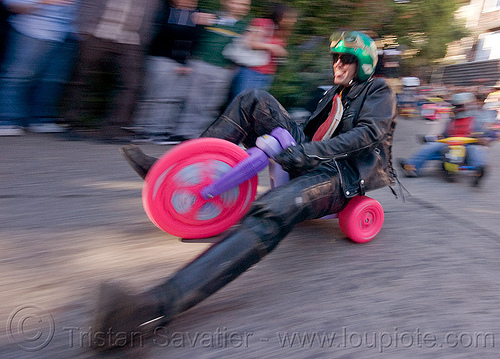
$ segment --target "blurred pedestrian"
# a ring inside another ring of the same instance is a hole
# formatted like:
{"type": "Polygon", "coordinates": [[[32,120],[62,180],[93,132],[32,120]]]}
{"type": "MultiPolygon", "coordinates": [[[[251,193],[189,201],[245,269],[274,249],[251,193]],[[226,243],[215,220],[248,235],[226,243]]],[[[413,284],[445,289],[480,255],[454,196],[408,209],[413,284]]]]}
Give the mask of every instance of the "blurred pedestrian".
{"type": "MultiPolygon", "coordinates": [[[[147,104],[142,104],[148,111],[146,117],[138,116],[137,123],[145,122],[161,124],[156,132],[165,132],[156,143],[165,144],[174,143],[187,139],[198,137],[220,113],[222,106],[227,100],[230,84],[235,72],[235,64],[222,55],[222,51],[229,42],[244,31],[248,24],[246,17],[250,9],[250,0],[221,0],[221,10],[210,17],[207,13],[197,13],[196,25],[205,25],[202,27],[198,26],[197,38],[193,45],[192,52],[187,60],[189,73],[177,74],[170,79],[148,78],[148,87],[164,87],[163,92],[169,92],[169,96],[163,96],[161,101],[151,101],[147,104]]],[[[156,59],[157,64],[161,61],[156,59]]]]}
{"type": "Polygon", "coordinates": [[[8,32],[8,39],[0,74],[0,135],[4,136],[13,135],[22,135],[25,127],[34,132],[60,132],[64,129],[55,123],[59,117],[59,102],[61,98],[63,87],[68,81],[73,67],[77,49],[75,37],[76,30],[75,23],[77,14],[78,0],[45,0],[41,2],[33,0],[3,0],[4,6],[13,13],[8,19],[11,28],[8,32]]]}
{"type": "Polygon", "coordinates": [[[235,97],[242,92],[254,88],[269,90],[272,84],[279,63],[283,61],[288,55],[286,48],[287,41],[297,20],[297,11],[287,5],[281,4],[274,4],[269,18],[258,18],[253,20],[250,25],[245,40],[250,48],[254,50],[263,50],[269,52],[269,61],[265,64],[258,66],[241,66],[235,76],[231,93],[231,98],[235,97]]]}
{"type": "Polygon", "coordinates": [[[485,100],[484,101],[484,107],[489,110],[496,111],[496,121],[500,121],[500,80],[497,84],[492,87],[492,92],[488,93],[485,100]]]}
{"type": "Polygon", "coordinates": [[[145,56],[145,47],[150,42],[153,16],[159,5],[159,0],[82,0],[83,4],[80,18],[81,28],[81,39],[78,64],[76,68],[74,80],[75,86],[71,99],[70,108],[67,114],[68,119],[73,126],[84,125],[86,120],[98,118],[99,132],[95,135],[98,139],[106,141],[118,140],[130,134],[121,128],[133,124],[133,117],[141,87],[145,56]],[[103,113],[94,113],[99,101],[104,103],[103,113]]]}
{"type": "Polygon", "coordinates": [[[482,128],[487,129],[494,125],[496,121],[497,112],[493,109],[486,105],[485,101],[486,101],[488,95],[485,93],[480,91],[475,93],[476,100],[477,104],[476,114],[474,115],[480,123],[482,128]]]}
{"type": "Polygon", "coordinates": [[[190,59],[200,30],[200,25],[207,25],[215,21],[215,15],[197,11],[198,0],[164,0],[155,22],[153,39],[149,48],[146,64],[146,75],[144,83],[144,91],[139,102],[135,123],[136,127],[132,129],[153,136],[149,138],[155,141],[176,140],[185,139],[176,135],[176,131],[185,106],[192,94],[192,87],[194,74],[190,59]]]}
{"type": "Polygon", "coordinates": [[[215,23],[204,27],[200,34],[192,61],[193,72],[190,95],[184,105],[184,109],[179,118],[175,134],[182,138],[197,138],[220,114],[222,107],[227,101],[230,85],[235,72],[236,65],[222,55],[223,48],[235,37],[240,35],[248,25],[248,15],[250,8],[251,0],[221,0],[221,10],[216,13],[215,23]]]}

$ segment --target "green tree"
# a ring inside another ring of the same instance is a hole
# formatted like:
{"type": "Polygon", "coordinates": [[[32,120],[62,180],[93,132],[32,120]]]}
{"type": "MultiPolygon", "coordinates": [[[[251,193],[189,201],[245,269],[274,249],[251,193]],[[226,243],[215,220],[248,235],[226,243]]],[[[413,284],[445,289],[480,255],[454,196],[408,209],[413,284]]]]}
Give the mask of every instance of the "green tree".
{"type": "Polygon", "coordinates": [[[392,20],[385,25],[384,34],[392,34],[396,36],[399,44],[406,46],[410,53],[415,54],[407,61],[413,66],[429,66],[436,60],[443,58],[446,54],[447,44],[466,36],[468,33],[463,23],[459,22],[454,16],[455,12],[463,1],[449,0],[414,0],[403,3],[398,3],[394,2],[392,6],[394,13],[392,20]]]}

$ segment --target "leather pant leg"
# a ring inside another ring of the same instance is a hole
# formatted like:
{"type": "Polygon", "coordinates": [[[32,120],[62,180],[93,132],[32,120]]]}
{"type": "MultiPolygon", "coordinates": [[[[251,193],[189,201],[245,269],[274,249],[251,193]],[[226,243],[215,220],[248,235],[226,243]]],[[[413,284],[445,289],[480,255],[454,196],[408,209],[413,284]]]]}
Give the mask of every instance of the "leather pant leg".
{"type": "MultiPolygon", "coordinates": [[[[248,148],[253,147],[257,138],[262,135],[268,134],[277,127],[281,127],[287,129],[292,135],[297,143],[303,143],[306,139],[302,129],[292,120],[290,116],[277,100],[265,91],[256,89],[247,91],[237,96],[231,103],[222,115],[216,120],[202,133],[201,137],[212,137],[224,139],[237,144],[242,143],[248,148]]],[[[122,152],[127,160],[137,173],[143,178],[158,159],[145,154],[135,146],[122,147],[122,152]]]]}
{"type": "Polygon", "coordinates": [[[160,310],[166,322],[185,310],[195,305],[233,280],[272,251],[297,223],[310,219],[319,218],[328,214],[340,211],[348,202],[341,191],[339,175],[334,167],[321,166],[315,170],[298,177],[285,184],[270,191],[254,202],[249,212],[235,228],[222,240],[212,246],[162,284],[152,290],[162,305],[160,310]]]}
{"type": "Polygon", "coordinates": [[[221,138],[236,143],[242,143],[248,148],[253,147],[257,138],[262,135],[268,134],[277,127],[287,128],[298,144],[307,141],[301,127],[293,121],[288,113],[278,101],[271,95],[267,92],[261,89],[252,89],[239,94],[230,104],[221,116],[216,120],[202,133],[201,137],[212,137],[221,138]]]}
{"type": "MultiPolygon", "coordinates": [[[[297,224],[305,220],[319,218],[332,213],[339,212],[348,202],[341,189],[340,178],[336,167],[331,164],[322,164],[314,170],[299,176],[287,183],[271,190],[255,201],[247,215],[219,242],[212,246],[164,282],[145,293],[139,300],[148,313],[142,317],[143,321],[168,323],[176,316],[214,293],[236,278],[272,251],[297,224]]],[[[306,138],[300,127],[292,120],[284,108],[267,92],[259,90],[251,90],[237,96],[221,117],[212,124],[201,137],[218,137],[237,143],[243,142],[247,147],[253,147],[256,137],[269,133],[278,126],[287,129],[298,143],[306,142],[306,138]]]]}

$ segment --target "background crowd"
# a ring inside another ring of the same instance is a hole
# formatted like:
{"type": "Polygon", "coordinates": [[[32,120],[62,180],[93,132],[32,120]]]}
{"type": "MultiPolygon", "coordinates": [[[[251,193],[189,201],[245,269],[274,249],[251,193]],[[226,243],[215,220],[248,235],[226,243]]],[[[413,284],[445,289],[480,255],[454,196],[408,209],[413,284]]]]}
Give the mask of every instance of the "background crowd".
{"type": "MultiPolygon", "coordinates": [[[[214,120],[229,101],[242,91],[255,87],[268,89],[275,79],[278,65],[289,59],[276,83],[281,84],[286,77],[289,86],[279,99],[288,107],[297,105],[297,98],[304,99],[313,94],[317,85],[329,83],[328,63],[321,67],[315,66],[314,35],[312,40],[287,48],[287,44],[311,19],[307,10],[301,8],[301,27],[290,37],[298,16],[298,11],[280,3],[269,3],[265,12],[261,2],[246,0],[228,0],[212,1],[210,7],[218,10],[202,10],[197,0],[0,0],[0,136],[19,135],[29,132],[62,132],[66,138],[91,138],[104,141],[152,141],[159,144],[169,144],[196,137],[214,120]],[[298,58],[304,65],[299,68],[292,66],[298,58]],[[311,80],[313,75],[322,79],[321,84],[311,80]],[[255,7],[259,16],[252,18],[251,11],[255,7]]],[[[422,102],[423,106],[411,106],[412,98],[409,104],[400,100],[401,115],[435,105],[422,102]]],[[[316,13],[315,22],[321,24],[321,15],[316,13]]],[[[302,104],[310,112],[315,109],[302,104]]],[[[317,97],[308,102],[315,104],[317,97]]]]}
{"type": "Polygon", "coordinates": [[[169,143],[197,137],[218,115],[228,101],[242,91],[255,87],[269,89],[279,64],[287,57],[287,40],[297,19],[297,11],[283,4],[269,4],[268,17],[250,18],[251,0],[220,0],[219,11],[201,11],[196,0],[0,0],[1,11],[0,94],[0,136],[22,135],[27,131],[38,133],[62,133],[70,138],[81,137],[114,142],[125,142],[131,139],[169,143]],[[241,46],[229,55],[229,46],[241,46]],[[260,61],[254,60],[260,53],[260,61]]]}

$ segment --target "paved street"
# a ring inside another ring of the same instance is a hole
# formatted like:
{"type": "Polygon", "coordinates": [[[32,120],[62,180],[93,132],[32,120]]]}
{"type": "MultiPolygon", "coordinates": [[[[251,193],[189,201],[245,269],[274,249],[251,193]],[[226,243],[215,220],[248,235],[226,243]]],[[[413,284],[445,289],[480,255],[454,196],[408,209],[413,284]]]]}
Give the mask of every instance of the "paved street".
{"type": "MultiPolygon", "coordinates": [[[[464,175],[455,183],[446,183],[435,163],[424,177],[400,179],[411,194],[405,201],[395,198],[388,188],[369,193],[385,208],[385,224],[379,236],[367,245],[355,244],[343,237],[335,220],[316,220],[301,224],[265,259],[225,288],[179,317],[155,336],[131,347],[99,355],[88,348],[93,337],[92,318],[98,284],[106,280],[120,281],[138,292],[158,284],[210,245],[209,241],[184,241],[160,231],[148,220],[141,203],[142,182],[121,157],[116,146],[83,141],[65,141],[52,135],[30,135],[20,138],[0,138],[0,271],[0,358],[73,359],[97,358],[237,358],[241,359],[268,358],[497,358],[500,351],[500,179],[500,142],[491,147],[489,173],[480,189],[470,187],[471,178],[464,175]]],[[[400,119],[394,145],[394,158],[409,156],[419,145],[415,135],[430,132],[434,125],[418,120],[400,119]]],[[[143,145],[144,151],[154,155],[161,155],[168,147],[143,145]]],[[[268,182],[264,173],[261,177],[260,191],[266,191],[268,182]]]]}

